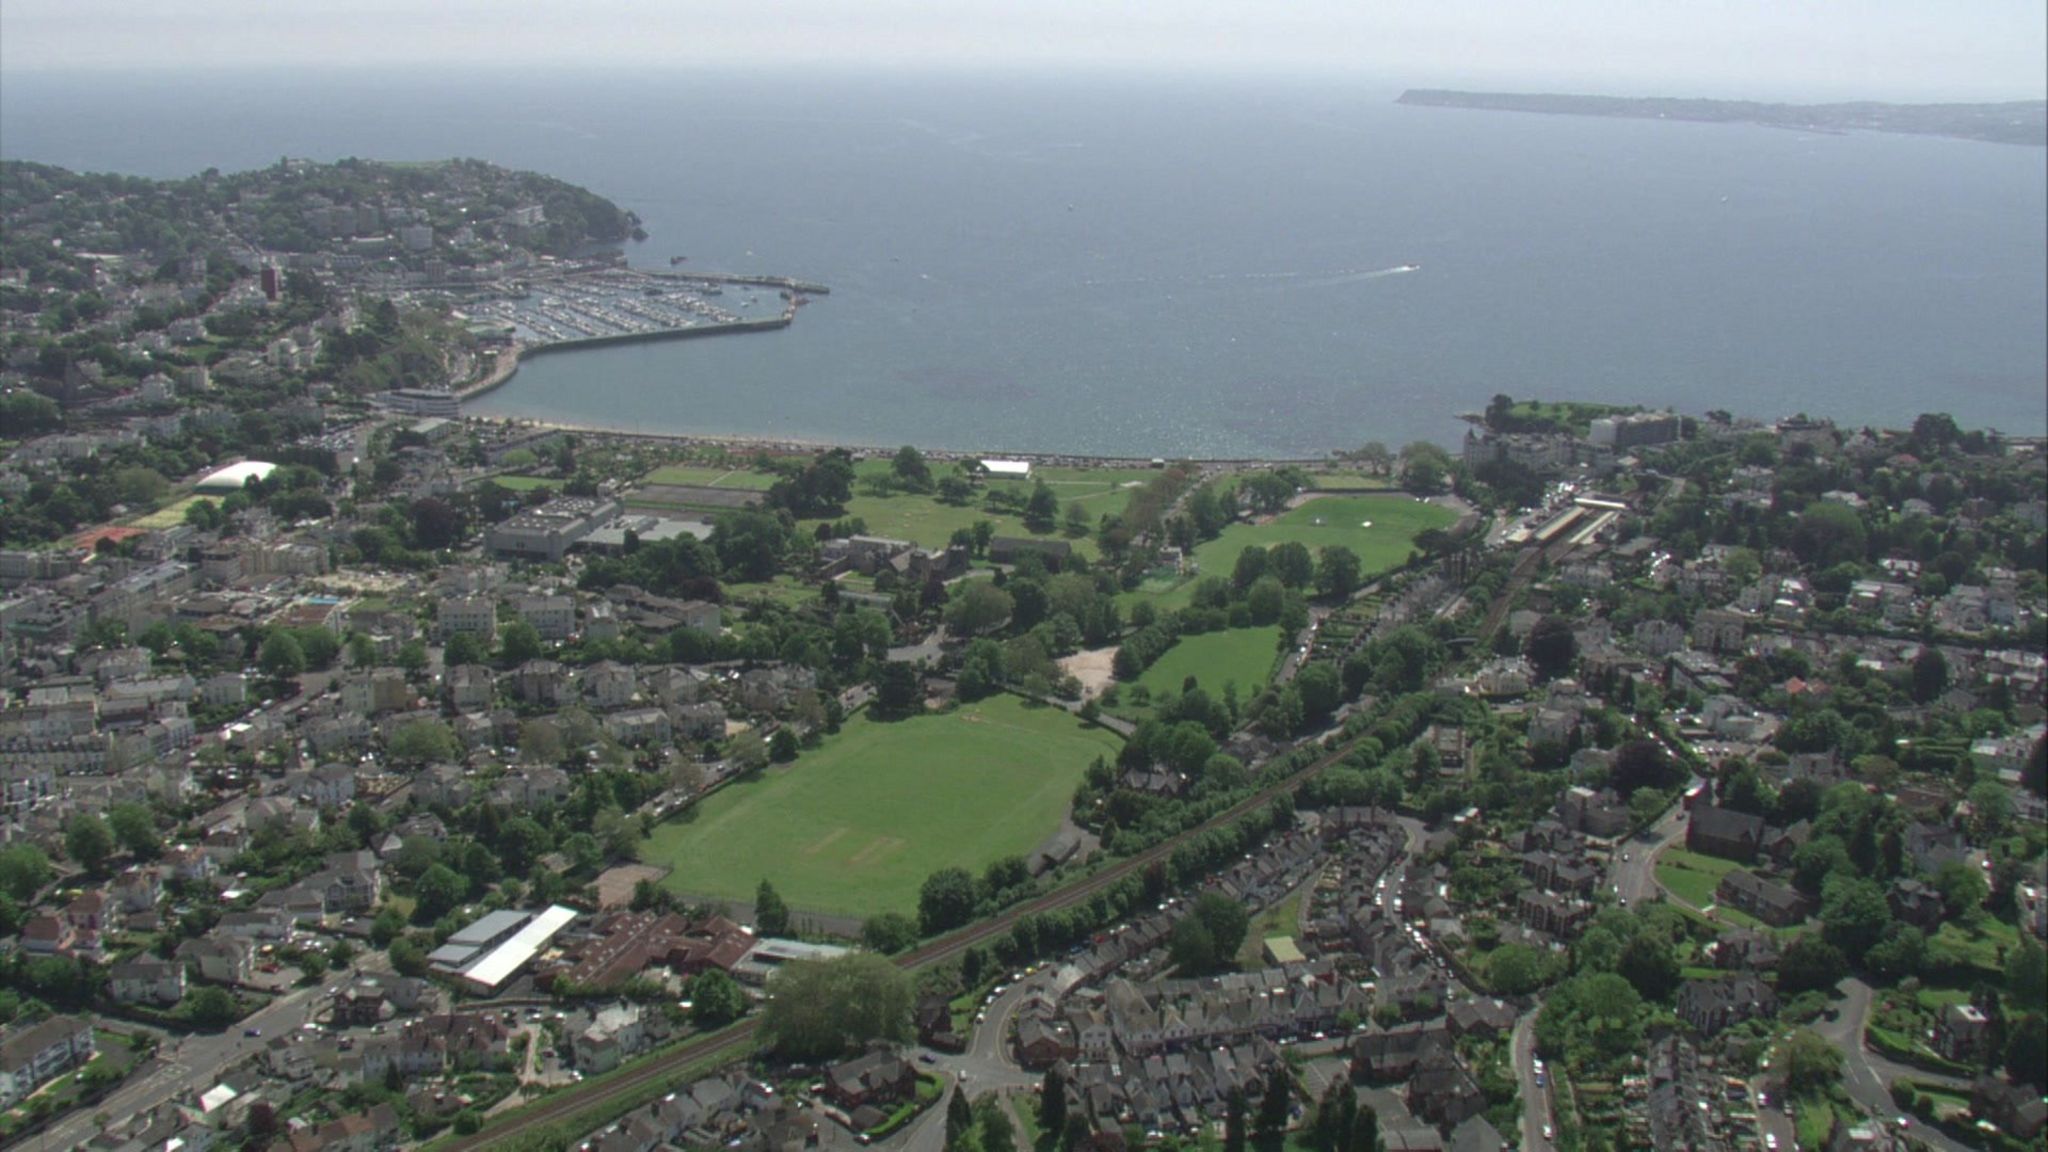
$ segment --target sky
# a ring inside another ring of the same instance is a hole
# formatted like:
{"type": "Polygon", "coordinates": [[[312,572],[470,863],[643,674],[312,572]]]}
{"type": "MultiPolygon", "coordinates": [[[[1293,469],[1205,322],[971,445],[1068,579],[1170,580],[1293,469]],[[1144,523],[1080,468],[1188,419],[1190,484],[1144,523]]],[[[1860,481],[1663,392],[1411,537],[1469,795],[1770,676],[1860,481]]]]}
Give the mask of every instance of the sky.
{"type": "Polygon", "coordinates": [[[2048,98],[2048,5],[2041,0],[1043,0],[158,0],[7,0],[0,8],[0,70],[11,72],[295,68],[612,67],[873,67],[1325,74],[1369,78],[1395,87],[1477,85],[1598,93],[1768,99],[1989,100],[2048,98]]]}

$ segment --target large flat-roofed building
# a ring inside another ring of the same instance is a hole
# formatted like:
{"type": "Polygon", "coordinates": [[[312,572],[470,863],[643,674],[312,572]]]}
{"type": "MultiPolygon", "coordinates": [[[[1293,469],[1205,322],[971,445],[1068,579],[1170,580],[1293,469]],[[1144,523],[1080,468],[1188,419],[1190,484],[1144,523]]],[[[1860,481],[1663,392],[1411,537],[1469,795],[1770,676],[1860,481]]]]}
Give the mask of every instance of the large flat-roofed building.
{"type": "Polygon", "coordinates": [[[978,461],[979,466],[992,479],[1028,479],[1033,471],[1030,461],[992,458],[985,458],[978,461]]]}
{"type": "Polygon", "coordinates": [[[521,559],[559,562],[568,550],[618,514],[621,505],[615,500],[598,498],[560,497],[538,507],[521,512],[488,530],[485,546],[493,556],[502,559],[521,559]]]}
{"type": "Polygon", "coordinates": [[[774,938],[759,940],[733,967],[731,974],[740,981],[757,985],[764,984],[776,969],[788,962],[803,960],[827,960],[846,955],[849,950],[841,947],[774,938]]]}
{"type": "Polygon", "coordinates": [[[1637,446],[1662,444],[1677,440],[1681,430],[1679,418],[1673,412],[1657,413],[1634,413],[1596,419],[1590,425],[1588,439],[1593,445],[1621,450],[1637,446]]]}
{"type": "Polygon", "coordinates": [[[548,946],[579,914],[574,909],[556,905],[530,917],[515,933],[468,964],[458,976],[459,982],[471,992],[482,995],[494,995],[516,974],[545,950],[548,946]]]}
{"type": "Polygon", "coordinates": [[[452,392],[444,389],[402,388],[387,393],[382,399],[386,405],[398,411],[420,416],[453,419],[459,415],[459,398],[452,392]]]}
{"type": "Polygon", "coordinates": [[[489,913],[448,937],[446,941],[428,956],[430,966],[446,974],[458,974],[492,947],[509,939],[532,919],[531,913],[513,910],[502,910],[489,913]]]}

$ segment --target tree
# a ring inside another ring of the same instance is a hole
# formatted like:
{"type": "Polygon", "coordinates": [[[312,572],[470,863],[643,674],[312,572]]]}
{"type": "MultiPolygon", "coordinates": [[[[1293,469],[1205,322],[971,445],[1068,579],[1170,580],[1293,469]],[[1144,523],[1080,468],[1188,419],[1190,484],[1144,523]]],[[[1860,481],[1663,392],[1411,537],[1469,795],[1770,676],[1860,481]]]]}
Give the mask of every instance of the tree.
{"type": "Polygon", "coordinates": [[[1984,780],[1972,786],[1965,796],[1971,807],[1970,828],[1972,839],[1980,843],[1987,842],[2002,835],[2012,822],[2014,811],[2011,794],[2005,786],[1993,780],[1984,780]]]}
{"type": "Polygon", "coordinates": [[[1068,1113],[1065,1078],[1056,1063],[1045,1073],[1040,1094],[1040,1127],[1047,1132],[1064,1132],[1068,1113]]]}
{"type": "Polygon", "coordinates": [[[1680,782],[1683,772],[1656,740],[1640,739],[1623,744],[1617,751],[1610,775],[1610,783],[1623,797],[1631,797],[1641,788],[1661,790],[1670,788],[1680,782]]]}
{"type": "Polygon", "coordinates": [[[1347,1076],[1338,1076],[1333,1078],[1318,1104],[1310,1125],[1309,1144],[1321,1152],[1344,1152],[1356,1116],[1358,1104],[1356,1091],[1347,1076]]]}
{"type": "Polygon", "coordinates": [[[1615,971],[1630,983],[1645,1000],[1663,1002],[1673,995],[1682,979],[1681,972],[1668,938],[1658,931],[1644,931],[1639,933],[1624,946],[1615,971]]]}
{"type": "Polygon", "coordinates": [[[788,934],[790,926],[790,913],[786,904],[769,881],[763,878],[758,887],[754,909],[755,925],[758,934],[765,937],[782,937],[788,934]]]}
{"type": "Polygon", "coordinates": [[[1315,586],[1318,593],[1326,598],[1337,599],[1347,598],[1358,588],[1362,575],[1362,562],[1355,552],[1343,546],[1329,546],[1321,550],[1315,578],[1315,586]]]}
{"type": "Polygon", "coordinates": [[[1048,533],[1054,529],[1059,510],[1057,496],[1047,484],[1040,480],[1035,485],[1026,503],[1023,518],[1025,526],[1034,533],[1048,533]]]}
{"type": "Polygon", "coordinates": [[[27,903],[33,900],[40,891],[54,876],[54,871],[48,858],[42,850],[33,844],[20,842],[0,850],[0,892],[18,902],[27,903]]]}
{"type": "Polygon", "coordinates": [[[1576,639],[1568,620],[1554,615],[1545,615],[1532,627],[1525,644],[1525,655],[1541,678],[1549,680],[1568,674],[1576,656],[1576,639]]]}
{"type": "Polygon", "coordinates": [[[1342,701],[1343,689],[1338,670],[1327,661],[1310,664],[1298,673],[1295,684],[1300,696],[1304,721],[1318,723],[1328,718],[1342,701]]]}
{"type": "Polygon", "coordinates": [[[544,650],[542,639],[533,625],[525,620],[517,620],[506,626],[500,634],[500,658],[507,667],[515,667],[540,656],[544,650]]]}
{"type": "Polygon", "coordinates": [[[1185,978],[1206,975],[1222,966],[1222,958],[1207,927],[1196,917],[1186,916],[1175,925],[1170,938],[1169,957],[1179,976],[1185,978]]]}
{"type": "Polygon", "coordinates": [[[223,1028],[238,1018],[238,1008],[232,995],[224,989],[209,985],[190,989],[179,1006],[179,1011],[195,1026],[206,1029],[223,1028]]]}
{"type": "Polygon", "coordinates": [[[445,864],[435,863],[414,882],[415,907],[414,916],[415,923],[430,924],[459,905],[468,892],[469,884],[468,879],[445,864]]]}
{"type": "Polygon", "coordinates": [[[1293,541],[1287,541],[1275,546],[1271,551],[1268,568],[1287,588],[1306,588],[1314,582],[1315,567],[1313,559],[1305,544],[1293,541]]]}
{"type": "Polygon", "coordinates": [[[948,1099],[945,1127],[945,1148],[949,1150],[959,1150],[962,1141],[972,1130],[974,1121],[972,1109],[962,1086],[956,1083],[948,1099]]]}
{"type": "Polygon", "coordinates": [[[765,1047],[790,1060],[829,1058],[874,1040],[907,1041],[911,1034],[912,992],[909,975],[885,958],[867,953],[853,953],[826,961],[797,961],[784,965],[770,978],[767,1003],[761,1017],[760,1033],[765,1047]]]}
{"type": "MultiPolygon", "coordinates": [[[[2027,1012],[2010,1029],[2003,1055],[2007,1073],[2015,1083],[2028,1084],[2038,1091],[2048,1087],[2048,1019],[2038,1012],[2027,1012]]],[[[2041,1000],[2029,1002],[2038,1006],[2041,1000]]]]}
{"type": "Polygon", "coordinates": [[[2048,951],[2022,931],[2019,945],[2010,951],[2006,962],[2005,973],[2007,990],[2015,1004],[2040,1006],[2048,1003],[2048,951]]]}
{"type": "Polygon", "coordinates": [[[1505,995],[1525,995],[1538,989],[1544,981],[1546,964],[1542,956],[1526,945],[1511,943],[1502,945],[1491,954],[1486,963],[1487,980],[1493,991],[1505,995]]]}
{"type": "Polygon", "coordinates": [[[438,720],[420,719],[409,722],[393,733],[386,750],[394,760],[407,763],[420,764],[455,761],[461,757],[461,743],[450,728],[438,720]]]}
{"type": "Polygon", "coordinates": [[[795,760],[799,752],[799,741],[792,729],[785,725],[777,727],[769,739],[768,747],[771,760],[780,763],[787,763],[795,760]]]}
{"type": "Polygon", "coordinates": [[[1848,963],[1841,950],[1834,945],[1811,934],[1806,934],[1793,941],[1783,952],[1778,969],[1778,986],[1781,993],[1788,996],[1810,991],[1824,992],[1833,989],[1848,973],[1848,963]]]}
{"type": "Polygon", "coordinates": [[[280,630],[272,633],[261,646],[258,659],[259,666],[267,676],[281,681],[294,679],[304,673],[307,667],[307,659],[303,648],[296,637],[288,632],[280,630]]]}
{"type": "Polygon", "coordinates": [[[1246,591],[1258,580],[1266,574],[1268,569],[1268,552],[1264,547],[1248,546],[1240,551],[1234,566],[1231,586],[1240,591],[1246,591]]]}
{"type": "Polygon", "coordinates": [[[1951,920],[1966,921],[1973,919],[1980,912],[1991,892],[1981,868],[1956,860],[1949,860],[1940,867],[1933,880],[1933,885],[1942,895],[1945,915],[1951,920]]]}
{"type": "Polygon", "coordinates": [[[458,633],[449,637],[444,647],[443,656],[444,664],[451,668],[466,664],[482,664],[489,658],[489,651],[484,641],[473,633],[458,633]]]}
{"type": "Polygon", "coordinates": [[[147,807],[138,803],[128,802],[114,805],[108,812],[107,821],[116,843],[140,860],[152,860],[161,854],[162,844],[156,829],[154,817],[147,807]]]}
{"type": "Polygon", "coordinates": [[[948,866],[930,874],[921,888],[919,902],[919,919],[921,931],[928,937],[968,923],[974,916],[977,900],[973,877],[963,868],[948,866]]]}
{"type": "Polygon", "coordinates": [[[913,491],[924,492],[931,490],[933,479],[929,466],[918,449],[906,444],[898,450],[892,460],[891,471],[896,480],[913,491]]]}
{"type": "Polygon", "coordinates": [[[1419,495],[1431,495],[1441,491],[1445,477],[1450,469],[1450,461],[1443,449],[1434,444],[1418,441],[1405,446],[1401,451],[1401,485],[1406,491],[1419,495]]]}
{"type": "Polygon", "coordinates": [[[113,834],[104,820],[92,813],[80,813],[72,818],[66,826],[64,840],[66,856],[90,873],[99,875],[115,847],[113,834]]]}
{"type": "Polygon", "coordinates": [[[1820,1035],[1809,1029],[1798,1029],[1783,1045],[1780,1064],[1789,1092],[1795,1096],[1823,1094],[1840,1080],[1845,1059],[1842,1051],[1820,1035]]]}
{"type": "Polygon", "coordinates": [[[1291,1090],[1288,1071],[1284,1064],[1275,1067],[1268,1075],[1255,1122],[1254,1141],[1263,1152],[1276,1152],[1284,1146],[1291,1103],[1291,1090]]]}
{"type": "Polygon", "coordinates": [[[951,630],[957,634],[970,637],[995,630],[1010,619],[1016,604],[1010,593],[990,582],[978,580],[964,583],[953,591],[944,611],[946,622],[951,630]]]}
{"type": "Polygon", "coordinates": [[[1210,934],[1218,954],[1218,964],[1228,963],[1236,954],[1243,942],[1249,928],[1249,917],[1243,905],[1219,892],[1207,891],[1198,896],[1189,917],[1200,921],[1210,934]]]}
{"type": "Polygon", "coordinates": [[[745,997],[736,981],[722,969],[711,967],[691,979],[689,987],[692,1021],[701,1028],[718,1028],[739,1018],[745,1011],[745,997]]]}
{"type": "Polygon", "coordinates": [[[1242,1088],[1233,1087],[1227,1098],[1223,1152],[1245,1152],[1247,1137],[1247,1101],[1242,1088]]]}
{"type": "Polygon", "coordinates": [[[918,924],[902,913],[888,912],[871,917],[863,923],[861,936],[863,945],[878,954],[889,955],[902,951],[914,945],[918,938],[918,924]]]}
{"type": "Polygon", "coordinates": [[[899,661],[890,661],[881,665],[876,674],[876,697],[873,708],[882,715],[888,717],[906,717],[921,711],[923,706],[922,687],[917,670],[909,664],[899,661]]]}
{"type": "Polygon", "coordinates": [[[1938,649],[1925,646],[1913,660],[1911,666],[1912,695],[1915,701],[1924,704],[1931,703],[1940,698],[1947,689],[1949,678],[1949,669],[1945,658],[1938,649]]]}
{"type": "Polygon", "coordinates": [[[1836,873],[1823,884],[1821,908],[1824,938],[1847,956],[1860,956],[1879,943],[1892,922],[1892,915],[1881,887],[1874,881],[1850,874],[1836,873]]]}
{"type": "Polygon", "coordinates": [[[1814,502],[1800,514],[1791,536],[1791,546],[1794,553],[1814,570],[1823,570],[1844,563],[1860,563],[1866,558],[1867,532],[1859,514],[1847,506],[1830,502],[1814,502]]]}
{"type": "Polygon", "coordinates": [[[1346,1152],[1380,1152],[1379,1121],[1376,1110],[1368,1104],[1361,1104],[1354,1120],[1346,1152]]]}

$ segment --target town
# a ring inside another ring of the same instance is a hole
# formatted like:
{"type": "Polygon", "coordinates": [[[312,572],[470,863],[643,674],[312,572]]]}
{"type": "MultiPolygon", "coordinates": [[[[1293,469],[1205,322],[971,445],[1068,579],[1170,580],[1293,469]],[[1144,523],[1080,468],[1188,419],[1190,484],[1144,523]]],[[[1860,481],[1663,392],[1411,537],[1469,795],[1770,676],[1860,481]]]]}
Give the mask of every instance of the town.
{"type": "Polygon", "coordinates": [[[2048,446],[1925,415],[1903,430],[1493,397],[1454,453],[1427,442],[1283,462],[1122,460],[714,441],[466,419],[459,402],[524,343],[791,314],[800,285],[663,278],[657,292],[584,249],[631,234],[632,218],[581,189],[469,162],[420,167],[284,162],[272,171],[161,184],[6,165],[0,298],[0,1145],[90,1149],[899,1148],[928,1152],[1219,1147],[1232,1151],[2037,1149],[2048,1117],[2048,446]]]}

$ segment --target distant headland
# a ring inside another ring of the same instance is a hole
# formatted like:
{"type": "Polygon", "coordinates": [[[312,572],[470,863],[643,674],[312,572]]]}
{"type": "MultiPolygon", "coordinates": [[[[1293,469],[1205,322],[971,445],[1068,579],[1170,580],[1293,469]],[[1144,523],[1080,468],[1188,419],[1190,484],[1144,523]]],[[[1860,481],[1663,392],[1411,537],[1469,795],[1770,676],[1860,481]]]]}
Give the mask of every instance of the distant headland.
{"type": "Polygon", "coordinates": [[[1397,99],[1400,104],[1570,115],[1728,123],[1742,123],[1834,133],[1865,131],[1938,136],[2039,147],[2048,145],[2048,101],[1964,104],[1900,104],[1869,102],[1797,104],[1659,97],[1615,97],[1590,95],[1489,93],[1411,88],[1397,99]]]}

